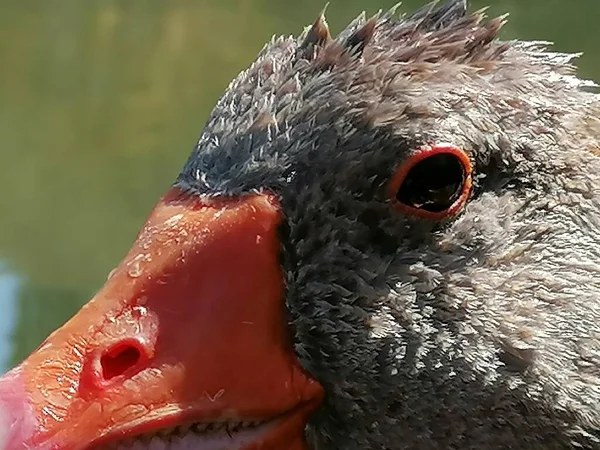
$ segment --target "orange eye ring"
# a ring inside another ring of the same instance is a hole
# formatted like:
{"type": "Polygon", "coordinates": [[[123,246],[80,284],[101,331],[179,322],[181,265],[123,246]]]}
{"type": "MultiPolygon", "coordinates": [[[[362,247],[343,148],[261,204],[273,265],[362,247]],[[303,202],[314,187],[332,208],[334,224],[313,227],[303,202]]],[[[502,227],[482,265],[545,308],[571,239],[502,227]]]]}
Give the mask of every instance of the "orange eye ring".
{"type": "Polygon", "coordinates": [[[406,214],[420,218],[437,221],[453,216],[459,212],[469,198],[472,187],[472,166],[469,156],[462,150],[450,144],[424,145],[420,150],[401,164],[389,183],[387,193],[394,207],[406,214]]]}

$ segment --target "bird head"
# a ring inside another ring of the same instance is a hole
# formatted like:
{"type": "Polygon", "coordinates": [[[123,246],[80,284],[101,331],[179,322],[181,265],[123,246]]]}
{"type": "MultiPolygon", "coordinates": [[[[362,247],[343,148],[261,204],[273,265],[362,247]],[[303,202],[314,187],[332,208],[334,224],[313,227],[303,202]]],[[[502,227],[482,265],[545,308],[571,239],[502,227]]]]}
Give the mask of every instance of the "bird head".
{"type": "Polygon", "coordinates": [[[332,39],[323,14],[298,37],[275,38],[261,51],[254,63],[231,83],[215,107],[179,177],[151,213],[131,250],[93,300],[0,382],[0,426],[5,432],[4,449],[98,450],[103,449],[356,449],[595,448],[600,443],[600,100],[592,84],[575,76],[573,56],[549,51],[545,42],[504,42],[497,37],[505,18],[486,19],[482,11],[469,14],[463,1],[453,0],[399,18],[395,11],[357,19],[332,39]]]}

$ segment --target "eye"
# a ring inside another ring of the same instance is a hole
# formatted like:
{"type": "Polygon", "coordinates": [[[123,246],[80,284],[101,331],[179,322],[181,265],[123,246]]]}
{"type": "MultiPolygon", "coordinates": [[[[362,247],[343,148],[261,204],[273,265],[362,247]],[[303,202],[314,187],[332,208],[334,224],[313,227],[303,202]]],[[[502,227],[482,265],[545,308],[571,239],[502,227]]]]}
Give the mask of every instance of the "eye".
{"type": "Polygon", "coordinates": [[[463,151],[451,145],[424,146],[420,151],[409,158],[400,165],[389,184],[388,195],[393,204],[404,213],[418,217],[433,220],[440,220],[458,213],[469,197],[472,185],[472,166],[468,155],[463,151]]]}

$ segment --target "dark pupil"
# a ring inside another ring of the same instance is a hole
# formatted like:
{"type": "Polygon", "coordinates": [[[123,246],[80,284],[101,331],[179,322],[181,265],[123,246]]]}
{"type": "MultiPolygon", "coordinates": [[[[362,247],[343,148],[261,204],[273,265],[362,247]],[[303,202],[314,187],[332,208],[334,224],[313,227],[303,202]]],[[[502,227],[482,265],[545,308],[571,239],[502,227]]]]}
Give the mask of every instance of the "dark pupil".
{"type": "Polygon", "coordinates": [[[440,153],[426,158],[417,163],[408,173],[396,194],[397,200],[405,205],[431,212],[441,212],[449,209],[461,194],[464,182],[464,167],[455,155],[447,153],[440,153]]]}

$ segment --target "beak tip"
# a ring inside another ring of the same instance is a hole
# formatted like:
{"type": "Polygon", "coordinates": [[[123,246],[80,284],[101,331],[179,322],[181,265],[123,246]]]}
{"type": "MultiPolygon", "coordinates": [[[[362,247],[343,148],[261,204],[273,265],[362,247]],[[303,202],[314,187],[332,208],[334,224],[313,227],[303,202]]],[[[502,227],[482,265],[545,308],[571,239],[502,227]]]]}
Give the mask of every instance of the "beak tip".
{"type": "Polygon", "coordinates": [[[22,450],[26,449],[34,436],[37,425],[34,412],[28,400],[28,396],[22,379],[21,368],[20,366],[0,377],[0,450],[22,450]]]}

